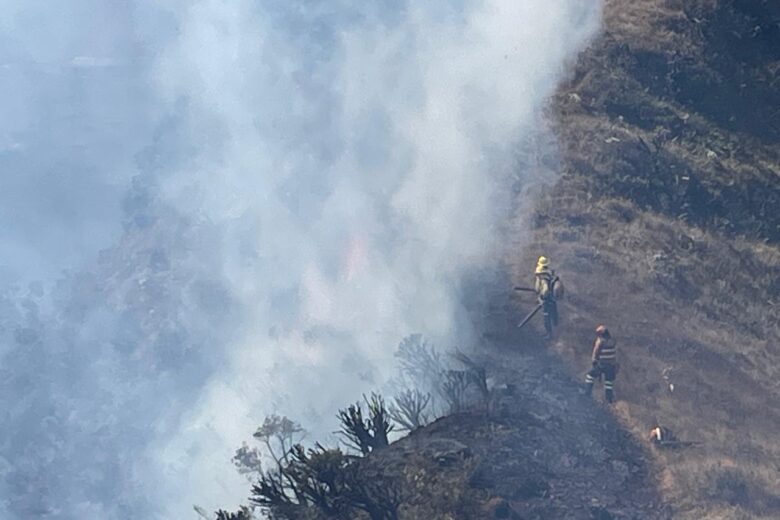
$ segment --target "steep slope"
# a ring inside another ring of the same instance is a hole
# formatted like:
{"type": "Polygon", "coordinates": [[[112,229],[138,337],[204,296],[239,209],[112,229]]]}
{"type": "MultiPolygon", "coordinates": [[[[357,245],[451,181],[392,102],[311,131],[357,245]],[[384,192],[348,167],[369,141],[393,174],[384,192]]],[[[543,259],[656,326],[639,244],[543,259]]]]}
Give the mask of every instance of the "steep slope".
{"type": "MultiPolygon", "coordinates": [[[[489,412],[478,411],[445,417],[399,441],[379,457],[390,468],[397,467],[416,498],[401,508],[402,518],[494,518],[547,519],[634,518],[653,519],[670,518],[668,510],[655,491],[643,450],[620,427],[607,410],[580,394],[578,385],[559,368],[560,364],[532,341],[513,332],[510,341],[488,345],[480,361],[491,367],[491,376],[499,387],[506,385],[513,391],[498,395],[489,412]]],[[[495,323],[508,323],[499,317],[495,323]]]]}
{"type": "Polygon", "coordinates": [[[780,417],[780,325],[776,306],[780,291],[780,95],[780,5],[767,1],[715,1],[614,0],[606,2],[604,34],[581,56],[571,82],[560,90],[553,104],[557,132],[564,151],[563,178],[542,196],[533,219],[534,242],[511,262],[515,282],[527,282],[536,254],[551,256],[570,293],[561,313],[565,322],[550,349],[567,362],[572,377],[582,377],[595,324],[605,322],[613,329],[622,348],[616,415],[638,438],[657,420],[688,438],[704,442],[700,447],[653,455],[661,493],[673,504],[676,518],[777,518],[780,514],[780,477],[778,473],[780,417]]]}
{"type": "Polygon", "coordinates": [[[516,216],[505,259],[511,279],[501,286],[485,287],[473,301],[473,317],[482,323],[485,340],[476,356],[499,386],[514,389],[499,396],[492,409],[447,416],[365,459],[378,479],[400,479],[408,493],[400,511],[400,518],[612,518],[739,519],[780,517],[780,447],[776,433],[780,428],[780,324],[776,307],[780,294],[780,102],[780,5],[761,0],[606,0],[604,32],[578,60],[570,82],[559,89],[550,110],[563,155],[561,180],[541,193],[530,220],[532,238],[528,243],[528,213],[516,216]],[[519,332],[515,325],[533,302],[508,294],[512,283],[527,286],[538,254],[548,255],[567,284],[567,298],[561,305],[562,324],[554,340],[542,346],[538,321],[519,332]],[[621,369],[617,385],[618,402],[610,407],[579,394],[596,323],[607,323],[619,341],[621,369]],[[682,439],[702,441],[698,446],[668,451],[655,450],[644,440],[650,426],[659,422],[673,429],[682,439]]]}
{"type": "MultiPolygon", "coordinates": [[[[398,489],[400,498],[398,519],[523,519],[610,520],[616,518],[658,520],[672,518],[669,508],[660,498],[653,483],[645,451],[617,422],[608,409],[581,394],[579,385],[566,374],[560,362],[532,337],[519,333],[508,312],[513,306],[499,293],[493,293],[487,326],[492,338],[475,360],[489,369],[489,376],[496,387],[488,408],[475,403],[466,411],[447,416],[360,460],[360,476],[385,489],[398,489]]],[[[315,520],[330,518],[312,507],[285,512],[273,518],[297,518],[315,520]]],[[[344,518],[370,518],[359,510],[351,510],[344,518]]]]}

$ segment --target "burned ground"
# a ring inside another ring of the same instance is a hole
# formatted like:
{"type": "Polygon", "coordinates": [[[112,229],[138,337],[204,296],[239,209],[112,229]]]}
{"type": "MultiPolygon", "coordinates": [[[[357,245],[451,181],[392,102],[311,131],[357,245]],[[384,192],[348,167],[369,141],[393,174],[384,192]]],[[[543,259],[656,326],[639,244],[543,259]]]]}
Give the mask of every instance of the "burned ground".
{"type": "Polygon", "coordinates": [[[401,508],[402,518],[491,518],[546,519],[634,518],[652,519],[671,518],[670,511],[655,491],[643,448],[623,430],[609,411],[580,393],[580,385],[559,368],[559,363],[529,338],[515,334],[516,341],[493,345],[479,360],[493,367],[493,378],[498,390],[489,410],[481,410],[445,417],[397,442],[390,451],[379,454],[383,462],[403,457],[402,472],[416,499],[401,508]]]}
{"type": "Polygon", "coordinates": [[[362,462],[377,479],[399,485],[403,492],[398,518],[419,519],[487,519],[492,518],[531,519],[672,519],[672,511],[661,499],[655,488],[645,448],[624,430],[609,410],[580,393],[581,385],[566,374],[558,360],[544,349],[534,337],[518,334],[513,322],[503,321],[513,304],[506,302],[492,314],[494,323],[512,328],[512,342],[494,343],[476,359],[492,367],[492,379],[496,389],[490,406],[444,417],[396,442],[387,449],[370,454],[362,462]]]}

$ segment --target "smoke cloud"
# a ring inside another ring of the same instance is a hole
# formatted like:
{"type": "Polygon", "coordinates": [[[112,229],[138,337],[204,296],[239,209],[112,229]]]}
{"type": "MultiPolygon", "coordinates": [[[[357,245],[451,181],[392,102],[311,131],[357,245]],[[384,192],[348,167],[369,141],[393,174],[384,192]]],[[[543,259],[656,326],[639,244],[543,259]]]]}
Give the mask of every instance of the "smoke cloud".
{"type": "Polygon", "coordinates": [[[463,310],[464,280],[494,267],[500,246],[499,228],[512,210],[512,190],[541,180],[527,167],[520,144],[543,131],[542,108],[573,55],[598,28],[598,3],[490,0],[447,2],[292,2],[236,0],[97,2],[54,8],[47,2],[2,2],[0,158],[3,170],[0,277],[0,407],[4,416],[0,436],[0,518],[187,518],[194,503],[211,510],[245,502],[248,487],[229,459],[269,412],[283,413],[302,423],[319,440],[335,429],[335,411],[364,392],[385,387],[394,370],[393,354],[400,338],[420,332],[440,345],[468,343],[475,333],[463,310]]]}

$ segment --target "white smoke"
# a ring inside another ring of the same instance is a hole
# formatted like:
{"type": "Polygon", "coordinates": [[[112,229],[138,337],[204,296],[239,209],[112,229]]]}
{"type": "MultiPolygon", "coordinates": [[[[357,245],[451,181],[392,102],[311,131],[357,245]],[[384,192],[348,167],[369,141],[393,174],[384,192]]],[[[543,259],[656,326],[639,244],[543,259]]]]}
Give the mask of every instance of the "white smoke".
{"type": "Polygon", "coordinates": [[[219,151],[202,154],[200,167],[179,172],[168,180],[166,192],[182,212],[203,212],[225,229],[225,276],[250,312],[252,324],[239,345],[227,346],[228,365],[210,380],[176,436],[162,442],[157,460],[184,460],[178,489],[170,493],[169,516],[193,501],[211,505],[240,500],[246,491],[228,463],[231,453],[268,412],[282,411],[321,435],[332,428],[335,409],[357,398],[360,392],[382,385],[392,373],[394,345],[406,334],[419,331],[446,344],[467,327],[456,321],[460,279],[470,271],[490,265],[496,255],[496,219],[506,217],[515,146],[538,123],[540,110],[560,77],[565,61],[594,30],[597,9],[579,2],[493,1],[405,7],[388,23],[386,10],[347,4],[329,8],[301,6],[299,31],[323,30],[331,41],[320,43],[276,21],[274,7],[246,1],[201,1],[180,17],[180,32],[159,63],[161,85],[170,98],[186,97],[200,124],[218,126],[221,139],[219,151]],[[274,294],[293,293],[298,302],[280,321],[273,316],[274,294]],[[260,251],[259,259],[242,259],[245,248],[260,251]],[[341,9],[358,20],[341,22],[341,9]]]}
{"type": "MultiPolygon", "coordinates": [[[[269,413],[280,412],[300,422],[319,440],[335,429],[335,411],[373,389],[382,389],[394,371],[393,352],[401,337],[420,332],[443,346],[468,343],[472,330],[462,311],[463,279],[493,266],[500,250],[498,227],[509,215],[513,182],[534,180],[518,169],[518,143],[537,133],[543,108],[570,59],[598,27],[599,7],[596,2],[524,0],[436,1],[423,5],[383,2],[289,2],[237,0],[201,0],[160,6],[139,0],[131,11],[136,35],[151,66],[142,70],[158,128],[139,157],[140,170],[127,211],[138,222],[108,256],[108,266],[138,263],[136,251],[161,250],[159,263],[172,266],[163,290],[134,300],[138,287],[152,286],[158,275],[103,268],[84,276],[109,280],[105,303],[85,312],[79,326],[92,393],[72,391],[67,380],[55,387],[71,397],[46,406],[80,413],[44,412],[67,424],[61,429],[82,444],[103,427],[90,414],[108,414],[111,428],[137,428],[138,436],[116,435],[98,449],[118,451],[122,472],[106,473],[107,464],[94,463],[95,480],[110,475],[119,482],[47,510],[50,518],[73,518],[78,514],[118,517],[185,518],[196,503],[210,510],[244,503],[249,490],[229,459],[269,413]],[[176,359],[160,346],[175,345],[176,359]]],[[[113,56],[80,52],[68,62],[80,68],[111,71],[122,61],[113,56]]],[[[9,459],[4,475],[31,474],[26,459],[9,459]]],[[[27,500],[3,505],[9,518],[30,510],[27,500]]],[[[69,492],[67,483],[48,483],[52,503],[69,492]]],[[[70,454],[69,461],[92,455],[85,447],[70,454]]],[[[53,466],[54,456],[36,458],[34,464],[53,466]]],[[[84,282],[72,283],[76,301],[84,282]]]]}
{"type": "Polygon", "coordinates": [[[19,283],[38,278],[53,278],[63,270],[83,267],[97,248],[110,246],[121,230],[119,201],[133,172],[133,155],[147,138],[155,122],[148,116],[146,95],[139,81],[138,64],[143,58],[125,59],[136,52],[125,6],[96,0],[52,4],[44,0],[0,0],[0,245],[0,283],[19,283]],[[113,63],[109,55],[123,56],[121,62],[113,63]]]}

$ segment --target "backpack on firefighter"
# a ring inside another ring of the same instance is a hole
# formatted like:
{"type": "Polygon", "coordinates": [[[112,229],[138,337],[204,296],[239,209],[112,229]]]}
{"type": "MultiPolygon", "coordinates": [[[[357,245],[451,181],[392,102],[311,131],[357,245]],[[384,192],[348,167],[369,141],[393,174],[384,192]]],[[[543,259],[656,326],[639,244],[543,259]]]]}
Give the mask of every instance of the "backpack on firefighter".
{"type": "Polygon", "coordinates": [[[534,274],[534,288],[540,301],[549,300],[559,300],[563,298],[564,294],[564,290],[563,285],[560,279],[550,267],[548,257],[540,256],[537,262],[534,274]]]}

